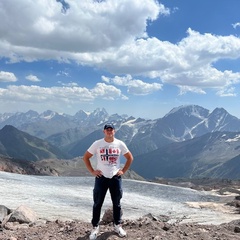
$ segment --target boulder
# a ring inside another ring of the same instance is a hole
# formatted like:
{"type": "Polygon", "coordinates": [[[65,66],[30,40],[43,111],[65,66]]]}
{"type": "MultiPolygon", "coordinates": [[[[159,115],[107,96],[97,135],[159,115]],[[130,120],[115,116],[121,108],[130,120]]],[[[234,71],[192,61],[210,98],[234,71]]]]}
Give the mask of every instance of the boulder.
{"type": "Polygon", "coordinates": [[[107,208],[109,209],[106,209],[102,218],[102,221],[105,223],[109,223],[113,222],[113,209],[111,208],[107,208]]]}
{"type": "Polygon", "coordinates": [[[2,223],[3,219],[12,212],[11,211],[11,210],[5,206],[4,205],[0,205],[0,223],[2,223]]]}
{"type": "MultiPolygon", "coordinates": [[[[112,223],[114,221],[113,216],[113,209],[111,208],[107,208],[109,209],[106,209],[102,218],[102,221],[107,224],[110,223],[112,223]]],[[[121,216],[123,215],[123,211],[121,209],[121,216]]]]}
{"type": "Polygon", "coordinates": [[[24,223],[32,223],[37,221],[37,217],[35,212],[27,206],[22,205],[17,208],[17,209],[12,211],[9,215],[4,218],[3,223],[2,221],[3,226],[8,222],[17,222],[21,224],[24,223]]]}

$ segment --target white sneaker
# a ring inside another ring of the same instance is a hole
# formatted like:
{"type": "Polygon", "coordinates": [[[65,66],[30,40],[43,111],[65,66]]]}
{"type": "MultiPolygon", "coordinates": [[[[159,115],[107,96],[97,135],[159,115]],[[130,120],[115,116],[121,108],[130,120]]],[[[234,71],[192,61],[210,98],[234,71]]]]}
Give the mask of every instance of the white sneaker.
{"type": "Polygon", "coordinates": [[[125,237],[127,235],[126,231],[124,231],[122,227],[120,226],[122,225],[114,225],[114,232],[115,230],[116,234],[117,232],[120,237],[125,237]]]}
{"type": "Polygon", "coordinates": [[[95,240],[96,239],[99,232],[99,226],[95,227],[94,226],[89,237],[90,240],[95,240]]]}

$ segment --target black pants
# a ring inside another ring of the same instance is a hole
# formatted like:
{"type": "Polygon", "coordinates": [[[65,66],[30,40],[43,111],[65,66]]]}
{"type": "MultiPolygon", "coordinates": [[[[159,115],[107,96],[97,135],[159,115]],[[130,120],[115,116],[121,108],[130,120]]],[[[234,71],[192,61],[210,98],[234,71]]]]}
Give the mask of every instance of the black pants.
{"type": "Polygon", "coordinates": [[[93,193],[93,198],[94,202],[93,209],[92,223],[93,227],[99,226],[98,225],[100,220],[101,210],[108,188],[109,189],[113,206],[113,214],[114,224],[118,225],[119,224],[121,223],[121,206],[120,201],[122,197],[122,180],[121,176],[116,175],[111,178],[107,178],[103,176],[95,178],[95,183],[93,193]]]}

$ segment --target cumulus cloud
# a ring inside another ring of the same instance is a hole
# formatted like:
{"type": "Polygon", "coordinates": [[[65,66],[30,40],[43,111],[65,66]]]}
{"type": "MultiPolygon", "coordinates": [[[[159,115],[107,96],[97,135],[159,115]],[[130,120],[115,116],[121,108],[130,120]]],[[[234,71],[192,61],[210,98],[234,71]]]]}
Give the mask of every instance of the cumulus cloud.
{"type": "Polygon", "coordinates": [[[115,87],[111,85],[107,85],[104,83],[98,83],[91,92],[92,92],[93,96],[98,97],[100,97],[107,100],[112,100],[120,98],[126,100],[127,98],[126,96],[122,95],[120,90],[115,87]]]}
{"type": "MultiPolygon", "coordinates": [[[[204,95],[207,88],[217,89],[219,95],[229,96],[234,95],[234,85],[240,82],[240,73],[229,70],[219,70],[214,65],[223,59],[235,60],[240,58],[240,38],[236,36],[218,36],[210,33],[202,34],[191,29],[187,29],[187,36],[175,44],[167,41],[162,41],[154,37],[149,37],[146,31],[148,22],[154,21],[161,15],[170,15],[171,11],[161,4],[154,0],[97,1],[53,0],[46,1],[38,0],[21,1],[15,0],[1,2],[0,14],[4,22],[0,27],[0,56],[11,62],[25,61],[30,62],[41,60],[55,60],[61,62],[75,62],[80,65],[94,67],[108,71],[115,77],[102,79],[106,82],[114,85],[99,83],[95,89],[81,89],[89,93],[90,99],[98,96],[107,99],[115,99],[116,96],[123,99],[127,99],[115,85],[127,87],[129,93],[137,95],[145,95],[162,89],[162,84],[170,84],[179,87],[180,94],[184,94],[189,91],[204,95]],[[143,79],[153,78],[155,83],[148,83],[135,77],[143,79]],[[117,77],[121,75],[127,77],[117,77]],[[14,34],[17,32],[22,34],[14,34]]],[[[13,75],[1,79],[6,79],[10,82],[18,79],[13,75]]],[[[233,28],[239,27],[239,23],[234,23],[233,28]]],[[[57,74],[64,75],[66,71],[61,71],[57,74]]],[[[48,92],[54,93],[52,87],[48,92]]],[[[73,91],[72,87],[66,91],[73,91]]],[[[77,88],[74,93],[81,90],[77,88]]],[[[7,88],[6,92],[11,91],[7,88]]]]}
{"type": "Polygon", "coordinates": [[[33,85],[29,86],[21,85],[20,86],[12,85],[8,86],[6,89],[0,88],[0,99],[4,99],[10,102],[21,102],[28,101],[26,102],[47,103],[50,107],[53,102],[67,103],[71,103],[92,102],[96,99],[101,98],[109,100],[122,99],[126,99],[126,97],[122,94],[120,90],[113,86],[104,84],[105,83],[98,83],[94,88],[90,89],[85,88],[77,86],[51,87],[50,88],[33,85]]]}
{"type": "Polygon", "coordinates": [[[2,71],[0,71],[0,82],[16,82],[17,80],[17,79],[14,73],[2,71]]]}
{"type": "Polygon", "coordinates": [[[233,61],[240,58],[240,38],[233,36],[218,36],[210,34],[201,34],[198,32],[189,29],[187,37],[183,39],[177,44],[173,44],[169,42],[163,42],[155,38],[141,39],[136,41],[129,45],[124,45],[115,53],[109,54],[108,59],[100,63],[102,67],[107,68],[111,72],[124,74],[125,73],[144,75],[153,78],[157,78],[164,83],[166,83],[185,88],[185,90],[202,93],[202,89],[210,88],[219,89],[224,87],[228,88],[229,84],[236,84],[240,82],[240,73],[231,71],[229,70],[221,71],[214,67],[215,63],[224,59],[228,59],[233,61]]]}
{"type": "Polygon", "coordinates": [[[147,37],[146,31],[147,21],[152,21],[156,19],[160,13],[167,14],[168,10],[162,5],[153,0],[133,0],[117,1],[113,0],[103,1],[92,1],[86,0],[78,1],[72,0],[64,1],[48,0],[50,1],[34,0],[26,1],[10,0],[1,3],[1,18],[4,19],[5,24],[1,24],[0,29],[0,41],[7,43],[11,46],[18,46],[18,53],[25,57],[31,49],[47,49],[65,52],[92,52],[106,50],[107,48],[119,46],[138,37],[147,37]],[[21,32],[21,34],[13,34],[17,32],[21,32]],[[64,6],[65,11],[62,10],[64,6]]]}
{"type": "Polygon", "coordinates": [[[27,76],[26,75],[26,79],[33,82],[40,82],[41,81],[38,77],[31,74],[27,76]]]}
{"type": "Polygon", "coordinates": [[[162,86],[162,84],[156,83],[148,83],[141,81],[143,80],[136,79],[132,79],[132,75],[128,75],[123,77],[115,76],[114,78],[110,78],[103,76],[102,75],[102,80],[108,83],[109,83],[120,86],[125,86],[128,88],[128,92],[131,94],[136,95],[147,95],[156,91],[161,90],[162,86]]]}

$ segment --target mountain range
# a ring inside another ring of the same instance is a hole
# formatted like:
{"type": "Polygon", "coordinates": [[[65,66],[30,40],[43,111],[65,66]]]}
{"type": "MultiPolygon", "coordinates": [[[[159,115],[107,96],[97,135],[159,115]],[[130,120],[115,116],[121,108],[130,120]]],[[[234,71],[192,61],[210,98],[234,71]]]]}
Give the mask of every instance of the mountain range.
{"type": "Polygon", "coordinates": [[[159,177],[173,178],[180,177],[196,178],[201,177],[228,178],[240,178],[240,170],[237,168],[240,157],[240,119],[231,115],[223,108],[217,108],[212,111],[196,105],[179,106],[173,109],[163,117],[158,119],[149,119],[135,118],[131,116],[115,114],[109,115],[105,109],[97,109],[90,113],[81,110],[73,116],[55,112],[49,110],[41,114],[31,110],[26,113],[8,113],[0,114],[0,148],[0,154],[16,158],[24,158],[33,161],[49,158],[66,159],[75,158],[83,155],[92,142],[99,138],[103,138],[102,127],[107,122],[111,122],[115,124],[116,130],[116,137],[124,141],[128,146],[134,156],[134,161],[132,165],[132,169],[145,178],[152,179],[159,177]],[[36,156],[31,158],[19,154],[23,152],[27,152],[29,156],[36,156]],[[44,153],[39,154],[39,149],[49,149],[44,153]],[[11,135],[11,140],[6,141],[8,135],[11,135]],[[31,136],[31,140],[27,139],[31,136]]]}
{"type": "Polygon", "coordinates": [[[58,148],[41,139],[40,139],[22,131],[21,131],[10,125],[7,125],[0,130],[0,154],[3,155],[13,157],[13,158],[24,159],[31,161],[35,161],[46,158],[55,158],[62,159],[71,158],[68,154],[62,151],[58,148]]]}
{"type": "Polygon", "coordinates": [[[132,169],[142,176],[147,179],[152,179],[158,176],[165,178],[215,178],[238,179],[240,176],[239,166],[240,160],[240,132],[236,133],[232,132],[221,132],[217,132],[207,133],[202,136],[181,142],[169,144],[151,152],[136,157],[132,165],[132,169]]]}

